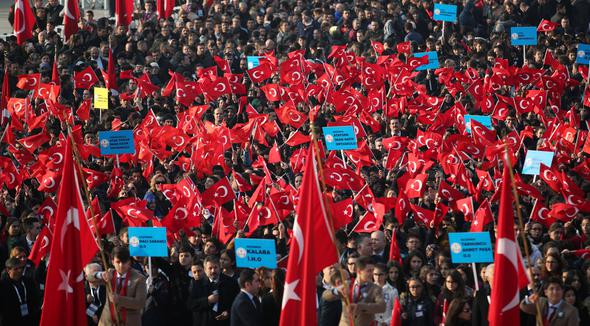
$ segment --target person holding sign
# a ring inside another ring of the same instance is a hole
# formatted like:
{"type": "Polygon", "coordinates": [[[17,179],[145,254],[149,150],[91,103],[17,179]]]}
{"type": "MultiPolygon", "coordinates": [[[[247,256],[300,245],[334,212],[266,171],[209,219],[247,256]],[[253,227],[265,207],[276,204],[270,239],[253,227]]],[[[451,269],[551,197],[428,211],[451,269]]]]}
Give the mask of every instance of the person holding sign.
{"type": "Polygon", "coordinates": [[[97,279],[101,279],[111,284],[111,288],[113,292],[108,294],[107,300],[98,325],[114,325],[117,317],[114,308],[114,303],[119,311],[120,320],[122,325],[130,326],[141,325],[141,312],[145,305],[147,293],[146,282],[146,278],[136,270],[131,267],[131,259],[129,251],[126,247],[114,247],[112,254],[112,262],[114,269],[110,269],[106,272],[98,272],[93,275],[90,275],[86,278],[90,281],[97,279]]]}
{"type": "Polygon", "coordinates": [[[261,282],[257,273],[251,269],[245,269],[240,273],[239,282],[241,291],[237,296],[234,301],[231,308],[231,326],[254,326],[261,325],[263,321],[263,317],[262,313],[261,304],[258,294],[261,282]]]}

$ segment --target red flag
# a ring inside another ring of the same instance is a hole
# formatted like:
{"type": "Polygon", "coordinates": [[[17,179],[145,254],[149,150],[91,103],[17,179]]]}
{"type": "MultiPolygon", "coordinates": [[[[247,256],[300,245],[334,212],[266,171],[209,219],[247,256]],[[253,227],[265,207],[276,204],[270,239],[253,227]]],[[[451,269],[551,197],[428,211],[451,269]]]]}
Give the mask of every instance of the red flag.
{"type": "Polygon", "coordinates": [[[408,198],[417,198],[422,197],[425,189],[425,183],[429,175],[425,174],[420,174],[413,179],[409,179],[406,185],[405,192],[408,198]]]}
{"type": "Polygon", "coordinates": [[[35,90],[38,86],[40,82],[40,73],[34,73],[32,74],[26,74],[18,75],[18,81],[16,85],[19,88],[25,90],[35,90]]]}
{"type": "Polygon", "coordinates": [[[49,251],[51,247],[51,240],[50,240],[52,236],[50,231],[48,227],[43,227],[36,239],[34,243],[28,258],[30,260],[34,263],[35,266],[38,266],[40,261],[42,260],[49,251]]]}
{"type": "Polygon", "coordinates": [[[464,216],[464,220],[466,221],[470,221],[473,219],[474,213],[473,197],[471,196],[466,198],[460,199],[456,201],[456,207],[464,216]]]}
{"type": "Polygon", "coordinates": [[[107,78],[105,78],[105,87],[109,89],[117,89],[117,81],[115,67],[116,63],[112,53],[112,49],[110,48],[109,47],[108,54],[108,61],[107,74],[106,72],[107,78]]]}
{"type": "Polygon", "coordinates": [[[14,7],[14,23],[13,27],[14,33],[17,38],[17,43],[20,47],[26,40],[31,39],[33,35],[32,31],[36,21],[28,0],[16,0],[14,7]]]}
{"type": "Polygon", "coordinates": [[[392,231],[391,244],[390,243],[389,257],[389,261],[397,261],[401,266],[402,262],[402,259],[397,241],[397,234],[396,236],[397,229],[394,228],[392,231]]]}
{"type": "Polygon", "coordinates": [[[501,186],[500,205],[498,219],[496,250],[494,255],[495,269],[488,319],[491,326],[497,326],[509,324],[519,324],[520,320],[519,297],[519,287],[517,250],[518,246],[515,238],[513,205],[514,200],[512,192],[510,171],[511,165],[504,161],[503,181],[501,186]]]}
{"type": "Polygon", "coordinates": [[[59,200],[56,217],[56,225],[51,242],[50,263],[48,267],[45,289],[45,294],[40,326],[58,325],[73,326],[87,324],[84,288],[83,268],[95,255],[98,250],[98,246],[91,232],[85,215],[81,197],[79,179],[75,165],[70,141],[68,139],[65,146],[65,158],[62,181],[58,193],[59,200]]]}
{"type": "Polygon", "coordinates": [[[273,73],[273,69],[269,63],[265,63],[251,69],[247,70],[248,75],[249,75],[251,80],[255,83],[260,83],[266,80],[271,77],[273,73]]]}
{"type": "Polygon", "coordinates": [[[401,306],[399,300],[399,298],[395,297],[394,302],[390,324],[390,326],[401,326],[402,324],[402,317],[401,319],[402,311],[401,306]]]}
{"type": "Polygon", "coordinates": [[[475,214],[475,216],[471,225],[470,232],[482,232],[485,225],[489,224],[489,223],[493,222],[493,215],[487,197],[481,204],[475,214]]]}
{"type": "Polygon", "coordinates": [[[90,110],[92,102],[91,99],[86,99],[81,102],[77,110],[76,111],[76,115],[83,121],[88,121],[90,117],[90,110]]]}
{"type": "Polygon", "coordinates": [[[162,19],[166,19],[170,17],[172,15],[175,3],[175,0],[157,0],[156,2],[156,6],[159,18],[162,19]]]}
{"type": "Polygon", "coordinates": [[[293,234],[287,267],[287,271],[283,295],[280,325],[285,326],[296,325],[301,326],[317,324],[316,307],[317,296],[316,291],[316,275],[325,267],[338,261],[336,248],[334,242],[334,233],[324,205],[324,200],[317,173],[314,146],[310,146],[307,157],[305,170],[301,187],[299,203],[293,229],[293,234]],[[316,254],[321,251],[321,255],[316,254]]]}
{"type": "Polygon", "coordinates": [[[354,209],[353,202],[352,198],[348,198],[332,204],[333,218],[333,222],[334,230],[337,230],[343,227],[352,222],[353,218],[354,209]]]}
{"type": "Polygon", "coordinates": [[[272,148],[270,149],[268,159],[268,163],[272,164],[275,163],[279,163],[282,161],[280,152],[278,146],[276,140],[272,148]]]}
{"type": "Polygon", "coordinates": [[[116,26],[129,26],[133,19],[133,14],[134,6],[133,8],[134,0],[119,0],[115,2],[115,12],[116,26]]]}
{"type": "Polygon", "coordinates": [[[83,70],[79,72],[74,72],[74,80],[75,88],[77,88],[90,89],[93,85],[99,81],[97,76],[94,71],[89,65],[88,67],[87,67],[83,70]]]}
{"type": "Polygon", "coordinates": [[[555,28],[559,26],[559,24],[558,23],[554,23],[548,20],[544,19],[538,24],[537,31],[540,32],[547,32],[555,30],[555,28]]]}
{"type": "Polygon", "coordinates": [[[8,104],[10,96],[10,87],[8,79],[9,78],[8,71],[8,64],[5,68],[0,98],[0,127],[3,127],[5,122],[5,118],[10,116],[10,115],[7,109],[8,104]]]}
{"type": "Polygon", "coordinates": [[[411,46],[411,41],[406,41],[408,42],[398,43],[396,46],[397,51],[400,53],[410,54],[412,49],[411,46]]]}
{"type": "Polygon", "coordinates": [[[64,32],[65,40],[67,41],[71,35],[75,34],[78,30],[78,23],[80,16],[78,0],[66,0],[64,7],[64,32]]]}
{"type": "Polygon", "coordinates": [[[208,205],[213,204],[213,202],[217,203],[218,205],[222,205],[234,199],[235,199],[235,195],[227,178],[223,178],[202,193],[202,200],[204,205],[208,205]]]}

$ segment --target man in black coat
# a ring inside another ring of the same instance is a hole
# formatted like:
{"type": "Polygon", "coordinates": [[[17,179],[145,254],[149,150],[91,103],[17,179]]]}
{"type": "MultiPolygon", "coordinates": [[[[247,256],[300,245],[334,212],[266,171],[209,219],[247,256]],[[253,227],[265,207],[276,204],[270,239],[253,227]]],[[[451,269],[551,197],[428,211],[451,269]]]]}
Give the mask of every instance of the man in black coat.
{"type": "Polygon", "coordinates": [[[7,276],[0,281],[0,317],[5,325],[16,325],[21,326],[38,325],[40,316],[40,303],[39,290],[32,279],[23,276],[23,270],[22,263],[16,258],[9,258],[6,262],[6,268],[7,276]]]}
{"type": "Polygon", "coordinates": [[[235,298],[240,291],[238,283],[234,279],[223,274],[221,272],[219,260],[216,256],[207,256],[204,261],[204,268],[206,275],[207,291],[205,294],[208,303],[207,318],[207,325],[220,326],[230,326],[230,313],[232,304],[235,298]]]}
{"type": "Polygon", "coordinates": [[[260,301],[257,296],[259,291],[260,285],[259,276],[251,269],[244,269],[240,274],[239,282],[241,291],[237,296],[234,301],[231,308],[231,326],[255,326],[263,324],[263,318],[260,301]]]}
{"type": "MultiPolygon", "coordinates": [[[[85,283],[86,305],[86,312],[89,326],[98,325],[106,299],[107,290],[104,281],[95,279],[91,281],[87,279],[85,283]]],[[[102,271],[102,267],[96,263],[89,263],[84,270],[86,276],[95,274],[102,271]]]]}

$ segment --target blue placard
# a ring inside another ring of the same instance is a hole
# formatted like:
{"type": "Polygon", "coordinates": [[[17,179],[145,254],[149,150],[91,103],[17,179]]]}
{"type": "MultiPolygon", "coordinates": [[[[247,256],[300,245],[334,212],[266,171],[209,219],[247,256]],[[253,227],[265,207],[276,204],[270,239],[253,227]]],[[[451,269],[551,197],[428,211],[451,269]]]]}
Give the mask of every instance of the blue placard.
{"type": "Polygon", "coordinates": [[[168,257],[166,229],[165,227],[129,227],[128,230],[129,248],[131,256],[144,257],[168,257]]]}
{"type": "Polygon", "coordinates": [[[579,43],[577,48],[576,63],[581,64],[587,65],[590,64],[590,44],[587,44],[579,43]]]}
{"type": "Polygon", "coordinates": [[[466,130],[470,135],[471,131],[471,120],[474,120],[491,130],[493,130],[492,120],[490,116],[474,115],[464,115],[464,118],[466,130]]]}
{"type": "Polygon", "coordinates": [[[511,39],[511,45],[518,46],[537,45],[537,27],[533,26],[527,27],[511,27],[510,33],[511,39]]]}
{"type": "Polygon", "coordinates": [[[434,6],[434,10],[433,19],[437,21],[449,22],[456,23],[457,21],[457,7],[456,5],[448,4],[443,4],[435,3],[434,6]]]}
{"type": "Polygon", "coordinates": [[[135,150],[133,130],[123,130],[119,131],[105,131],[99,132],[99,137],[100,151],[102,155],[130,154],[134,154],[135,150]]]}
{"type": "Polygon", "coordinates": [[[235,246],[236,264],[238,268],[252,268],[265,267],[273,269],[277,267],[277,262],[275,241],[271,239],[259,239],[237,238],[235,240],[235,246]]]}
{"type": "Polygon", "coordinates": [[[414,53],[414,57],[415,57],[419,58],[424,56],[428,56],[428,64],[422,65],[418,67],[414,70],[419,71],[431,69],[435,69],[439,68],[439,64],[438,55],[436,51],[431,51],[429,52],[422,52],[414,53]]]}
{"type": "Polygon", "coordinates": [[[349,125],[350,126],[340,126],[324,127],[322,128],[326,145],[328,150],[353,150],[358,148],[356,136],[354,131],[354,127],[349,125]]]}
{"type": "Polygon", "coordinates": [[[449,241],[451,252],[451,259],[453,264],[462,263],[484,263],[493,262],[493,251],[491,246],[490,235],[488,232],[454,232],[449,234],[449,241]]]}
{"type": "Polygon", "coordinates": [[[553,158],[555,153],[551,151],[544,151],[528,150],[526,156],[521,173],[529,175],[538,175],[540,172],[540,165],[541,163],[547,166],[547,167],[551,167],[553,158]]]}
{"type": "Polygon", "coordinates": [[[247,61],[247,70],[252,69],[260,65],[260,61],[259,59],[263,57],[257,56],[248,56],[246,57],[247,61]]]}

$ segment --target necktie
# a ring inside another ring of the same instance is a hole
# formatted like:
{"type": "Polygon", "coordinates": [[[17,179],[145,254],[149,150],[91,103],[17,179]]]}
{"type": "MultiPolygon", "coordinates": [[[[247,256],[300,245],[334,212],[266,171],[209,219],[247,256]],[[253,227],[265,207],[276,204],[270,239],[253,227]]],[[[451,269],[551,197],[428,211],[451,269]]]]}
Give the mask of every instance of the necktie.
{"type": "Polygon", "coordinates": [[[256,297],[253,297],[252,300],[254,304],[256,310],[259,310],[259,306],[260,308],[258,300],[256,297]]]}
{"type": "Polygon", "coordinates": [[[121,289],[123,281],[123,278],[121,277],[117,277],[117,279],[116,292],[119,293],[121,289]]]}
{"type": "Polygon", "coordinates": [[[557,309],[555,306],[550,306],[549,309],[548,321],[551,321],[553,318],[557,309]]]}

